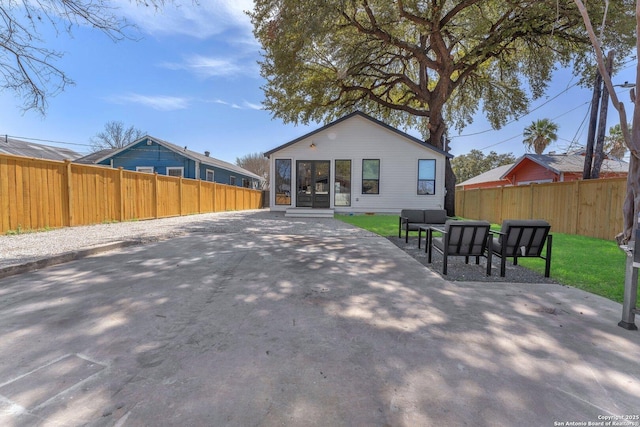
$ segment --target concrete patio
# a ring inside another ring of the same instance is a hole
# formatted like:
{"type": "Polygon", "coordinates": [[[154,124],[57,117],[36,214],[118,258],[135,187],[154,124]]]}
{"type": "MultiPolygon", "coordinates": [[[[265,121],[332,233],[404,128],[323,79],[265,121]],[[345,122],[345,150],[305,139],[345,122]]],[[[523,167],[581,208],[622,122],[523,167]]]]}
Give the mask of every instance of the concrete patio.
{"type": "Polygon", "coordinates": [[[0,280],[0,424],[6,426],[432,426],[437,425],[516,426],[552,426],[570,422],[607,422],[626,415],[629,425],[640,425],[640,334],[619,328],[620,304],[575,289],[554,284],[451,282],[442,279],[384,238],[350,229],[334,220],[288,219],[265,213],[243,215],[243,229],[218,229],[203,220],[172,239],[120,249],[0,280]]]}

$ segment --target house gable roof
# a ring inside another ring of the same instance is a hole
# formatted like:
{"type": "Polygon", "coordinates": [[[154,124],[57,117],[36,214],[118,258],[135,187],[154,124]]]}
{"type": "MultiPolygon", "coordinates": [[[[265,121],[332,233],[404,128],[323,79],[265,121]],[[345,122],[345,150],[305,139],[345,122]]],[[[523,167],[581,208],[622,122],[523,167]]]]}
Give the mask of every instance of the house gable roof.
{"type": "Polygon", "coordinates": [[[69,149],[45,145],[4,137],[6,138],[0,139],[0,153],[4,153],[14,155],[34,158],[38,158],[52,160],[73,160],[81,157],[81,154],[69,149]]]}
{"type": "Polygon", "coordinates": [[[425,143],[419,139],[397,129],[360,111],[355,111],[319,128],[264,153],[265,157],[270,157],[272,154],[306,139],[316,134],[326,130],[338,124],[355,117],[360,117],[397,134],[402,137],[418,144],[423,147],[434,151],[452,159],[453,155],[452,155],[431,145],[425,143]]]}
{"type": "Polygon", "coordinates": [[[115,156],[139,144],[148,140],[152,141],[164,147],[169,150],[177,153],[185,157],[202,164],[232,171],[256,179],[262,180],[263,178],[245,169],[233,164],[190,150],[185,147],[181,147],[160,139],[147,135],[117,150],[112,150],[105,155],[94,160],[94,163],[98,163],[115,156]]]}
{"type": "MultiPolygon", "coordinates": [[[[584,156],[577,154],[564,154],[558,155],[536,154],[525,154],[516,161],[500,178],[504,179],[520,166],[525,159],[535,163],[552,172],[559,175],[563,173],[582,173],[584,166],[584,156]]],[[[624,173],[628,172],[629,164],[621,160],[609,159],[605,159],[602,164],[601,171],[603,172],[624,173]]]]}

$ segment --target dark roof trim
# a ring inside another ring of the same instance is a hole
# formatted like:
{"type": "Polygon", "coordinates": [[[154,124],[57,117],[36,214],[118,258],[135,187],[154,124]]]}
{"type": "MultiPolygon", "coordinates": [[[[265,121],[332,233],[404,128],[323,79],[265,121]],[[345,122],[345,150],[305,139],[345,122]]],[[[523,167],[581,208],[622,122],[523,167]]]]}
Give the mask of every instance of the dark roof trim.
{"type": "Polygon", "coordinates": [[[264,157],[269,157],[274,153],[299,142],[327,129],[351,118],[357,116],[364,118],[378,125],[428,149],[430,149],[452,159],[453,155],[452,155],[431,145],[425,143],[421,140],[397,129],[360,111],[355,111],[315,130],[273,149],[264,153],[264,157]]]}

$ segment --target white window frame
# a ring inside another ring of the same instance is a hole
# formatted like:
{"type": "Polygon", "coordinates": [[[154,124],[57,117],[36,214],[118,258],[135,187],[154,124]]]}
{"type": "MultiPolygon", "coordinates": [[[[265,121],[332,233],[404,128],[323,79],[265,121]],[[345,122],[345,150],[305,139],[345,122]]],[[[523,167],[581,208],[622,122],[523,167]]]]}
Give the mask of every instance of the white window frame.
{"type": "Polygon", "coordinates": [[[206,169],[205,174],[205,181],[211,182],[215,182],[215,170],[211,169],[206,169]],[[211,176],[211,180],[208,179],[209,175],[210,172],[211,176]]]}
{"type": "Polygon", "coordinates": [[[230,175],[229,180],[229,184],[232,185],[238,185],[236,184],[237,180],[236,182],[236,177],[232,175],[230,175]]]}
{"type": "Polygon", "coordinates": [[[154,173],[154,167],[152,166],[136,166],[136,172],[149,173],[154,173]]]}
{"type": "Polygon", "coordinates": [[[541,179],[543,180],[538,180],[522,181],[517,183],[518,186],[525,185],[535,184],[552,183],[553,181],[553,179],[541,179]]]}
{"type": "Polygon", "coordinates": [[[381,194],[380,190],[381,178],[381,172],[382,164],[381,159],[377,158],[366,158],[362,160],[361,181],[361,194],[364,196],[376,196],[381,194]],[[365,166],[365,162],[370,161],[378,161],[377,178],[377,192],[373,193],[365,192],[364,185],[364,181],[374,181],[374,179],[365,179],[365,166]]]}
{"type": "Polygon", "coordinates": [[[437,170],[436,172],[437,165],[437,161],[434,159],[418,159],[418,166],[417,189],[417,196],[426,196],[435,195],[437,191],[437,185],[436,187],[437,179],[437,170]],[[421,162],[428,162],[433,164],[433,178],[427,178],[421,179],[420,174],[420,166],[421,162]],[[433,182],[433,193],[426,192],[422,193],[420,191],[421,186],[420,185],[421,182],[433,182]]]}
{"type": "Polygon", "coordinates": [[[176,176],[174,175],[170,175],[170,171],[174,171],[176,170],[180,171],[180,176],[178,177],[184,178],[184,167],[166,167],[166,175],[169,176],[176,176]]]}

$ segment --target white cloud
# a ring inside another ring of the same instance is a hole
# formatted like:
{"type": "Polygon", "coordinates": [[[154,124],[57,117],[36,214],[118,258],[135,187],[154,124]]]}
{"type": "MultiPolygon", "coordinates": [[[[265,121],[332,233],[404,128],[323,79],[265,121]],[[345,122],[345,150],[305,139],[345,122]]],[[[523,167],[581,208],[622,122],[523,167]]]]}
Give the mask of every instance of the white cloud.
{"type": "Polygon", "coordinates": [[[159,66],[173,70],[186,70],[202,78],[245,76],[255,78],[259,78],[259,67],[255,60],[251,59],[238,59],[230,57],[222,58],[223,57],[207,56],[198,54],[194,54],[185,57],[184,61],[180,63],[176,62],[167,62],[159,64],[159,66]]]}
{"type": "Polygon", "coordinates": [[[138,94],[129,94],[125,95],[122,95],[111,97],[110,100],[115,103],[122,104],[126,104],[130,103],[143,105],[160,111],[171,111],[185,109],[189,107],[189,102],[187,98],[166,96],[158,95],[160,96],[150,96],[138,94]]]}
{"type": "Polygon", "coordinates": [[[263,106],[259,104],[253,103],[246,101],[244,101],[240,104],[234,102],[230,102],[219,99],[207,101],[204,102],[219,104],[222,105],[227,106],[233,109],[246,110],[263,110],[263,106]]]}
{"type": "Polygon", "coordinates": [[[176,0],[175,4],[168,4],[162,9],[157,11],[152,7],[137,6],[135,2],[127,0],[114,0],[125,17],[150,34],[182,34],[203,39],[233,28],[239,29],[246,34],[251,34],[251,27],[250,18],[243,12],[253,8],[253,0],[201,0],[198,4],[189,0],[176,0]]]}
{"type": "Polygon", "coordinates": [[[245,100],[243,104],[246,108],[256,110],[262,110],[264,109],[262,105],[253,103],[246,101],[245,100]]]}
{"type": "Polygon", "coordinates": [[[232,76],[243,72],[243,68],[238,65],[233,59],[227,58],[223,58],[209,57],[195,54],[186,58],[184,63],[163,63],[159,66],[175,70],[182,69],[192,72],[197,75],[205,78],[209,77],[232,76]]]}

